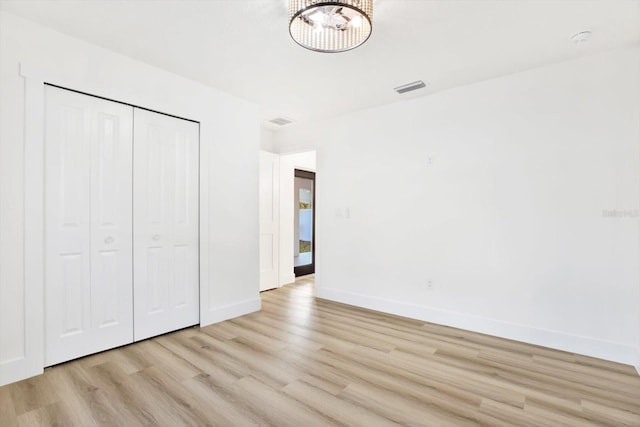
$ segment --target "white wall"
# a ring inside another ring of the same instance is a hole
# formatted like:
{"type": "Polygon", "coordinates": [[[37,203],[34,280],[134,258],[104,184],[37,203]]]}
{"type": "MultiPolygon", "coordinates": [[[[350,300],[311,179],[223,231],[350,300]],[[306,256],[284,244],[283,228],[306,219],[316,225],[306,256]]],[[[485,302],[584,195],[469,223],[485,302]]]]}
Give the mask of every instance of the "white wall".
{"type": "Polygon", "coordinates": [[[294,139],[313,140],[318,152],[317,269],[317,295],[325,298],[630,364],[637,363],[640,339],[639,225],[640,163],[640,52],[639,48],[606,53],[523,72],[400,103],[362,111],[277,135],[283,147],[294,139]],[[612,217],[602,211],[618,210],[612,217]]]}
{"type": "Polygon", "coordinates": [[[42,315],[42,273],[38,266],[41,256],[37,247],[25,246],[25,236],[33,236],[39,225],[24,222],[41,216],[41,195],[25,193],[25,185],[39,186],[37,176],[43,172],[32,167],[41,163],[41,156],[31,154],[42,148],[42,138],[32,138],[41,129],[43,86],[34,84],[38,79],[109,98],[200,121],[201,163],[201,266],[201,323],[206,324],[259,309],[258,280],[258,151],[260,139],[257,108],[253,105],[213,89],[2,12],[0,20],[0,174],[0,385],[38,373],[42,368],[42,315]],[[21,66],[27,78],[20,77],[21,66]]]}
{"type": "MultiPolygon", "coordinates": [[[[305,152],[289,154],[281,154],[280,159],[280,264],[279,270],[280,280],[280,286],[290,283],[295,282],[294,267],[294,253],[295,231],[296,226],[294,216],[295,203],[294,200],[294,170],[297,169],[316,172],[316,151],[305,152]]],[[[316,178],[316,185],[322,179],[316,178]]],[[[276,133],[276,140],[279,134],[276,133]]]]}
{"type": "Polygon", "coordinates": [[[260,149],[265,151],[274,153],[277,152],[275,144],[275,132],[269,129],[262,127],[260,129],[260,149]]]}

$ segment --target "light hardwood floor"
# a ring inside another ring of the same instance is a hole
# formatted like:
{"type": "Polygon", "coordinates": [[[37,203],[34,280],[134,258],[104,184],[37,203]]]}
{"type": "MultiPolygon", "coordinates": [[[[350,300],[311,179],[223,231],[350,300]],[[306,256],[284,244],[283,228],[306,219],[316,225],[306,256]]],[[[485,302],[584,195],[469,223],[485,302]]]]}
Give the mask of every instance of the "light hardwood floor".
{"type": "Polygon", "coordinates": [[[640,378],[632,367],[352,307],[312,298],[313,278],[306,278],[293,285],[263,294],[263,311],[203,328],[190,328],[46,369],[46,374],[0,388],[0,426],[58,425],[63,426],[211,425],[228,426],[274,425],[300,427],[323,426],[516,425],[539,426],[640,425],[640,378]]]}

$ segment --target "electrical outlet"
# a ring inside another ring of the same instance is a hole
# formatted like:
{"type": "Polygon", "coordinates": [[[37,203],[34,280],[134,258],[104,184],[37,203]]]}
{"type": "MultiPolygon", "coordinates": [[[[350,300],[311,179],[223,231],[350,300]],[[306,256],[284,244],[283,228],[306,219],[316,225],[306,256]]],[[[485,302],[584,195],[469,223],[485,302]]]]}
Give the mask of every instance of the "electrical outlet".
{"type": "Polygon", "coordinates": [[[427,290],[432,291],[434,289],[434,285],[433,281],[434,280],[428,279],[426,284],[426,288],[427,290]]]}

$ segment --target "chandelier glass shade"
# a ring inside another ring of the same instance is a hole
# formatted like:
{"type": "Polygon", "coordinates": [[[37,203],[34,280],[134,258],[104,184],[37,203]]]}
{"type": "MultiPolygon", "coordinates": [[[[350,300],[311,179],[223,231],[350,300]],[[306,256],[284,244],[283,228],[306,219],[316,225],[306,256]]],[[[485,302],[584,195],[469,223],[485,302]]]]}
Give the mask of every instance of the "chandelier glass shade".
{"type": "Polygon", "coordinates": [[[289,29],[291,37],[300,45],[308,49],[321,52],[343,52],[359,46],[365,42],[370,36],[372,29],[373,0],[354,0],[332,1],[310,0],[290,0],[290,16],[289,29]]]}

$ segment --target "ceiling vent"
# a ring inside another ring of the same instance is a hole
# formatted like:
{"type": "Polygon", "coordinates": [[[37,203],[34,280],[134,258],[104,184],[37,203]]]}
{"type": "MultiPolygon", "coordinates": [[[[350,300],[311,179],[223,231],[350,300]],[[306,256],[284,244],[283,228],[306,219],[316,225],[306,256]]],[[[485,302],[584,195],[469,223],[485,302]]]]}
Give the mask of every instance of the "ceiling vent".
{"type": "Polygon", "coordinates": [[[402,94],[422,88],[426,87],[426,85],[422,80],[418,80],[418,81],[413,82],[394,88],[394,89],[398,94],[402,94]]]}
{"type": "Polygon", "coordinates": [[[269,120],[269,122],[277,125],[282,126],[287,124],[292,123],[292,121],[281,117],[279,117],[269,120]]]}

